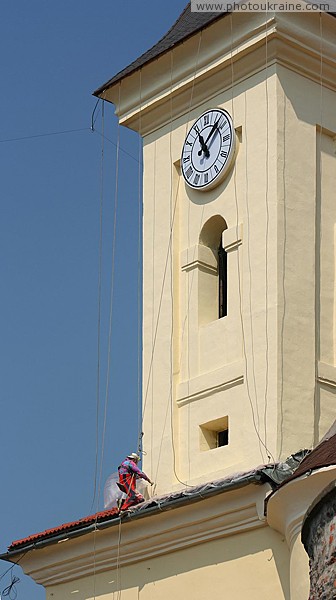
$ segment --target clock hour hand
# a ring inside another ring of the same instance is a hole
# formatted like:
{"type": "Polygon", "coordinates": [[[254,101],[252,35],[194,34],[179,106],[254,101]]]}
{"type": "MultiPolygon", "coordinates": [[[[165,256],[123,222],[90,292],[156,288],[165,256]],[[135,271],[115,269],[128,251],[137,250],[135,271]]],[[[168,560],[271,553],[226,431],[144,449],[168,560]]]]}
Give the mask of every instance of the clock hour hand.
{"type": "Polygon", "coordinates": [[[200,157],[203,151],[204,153],[207,158],[210,156],[209,151],[206,145],[206,142],[204,142],[204,139],[202,135],[200,134],[198,134],[199,141],[201,145],[201,150],[198,151],[198,154],[200,157]]]}

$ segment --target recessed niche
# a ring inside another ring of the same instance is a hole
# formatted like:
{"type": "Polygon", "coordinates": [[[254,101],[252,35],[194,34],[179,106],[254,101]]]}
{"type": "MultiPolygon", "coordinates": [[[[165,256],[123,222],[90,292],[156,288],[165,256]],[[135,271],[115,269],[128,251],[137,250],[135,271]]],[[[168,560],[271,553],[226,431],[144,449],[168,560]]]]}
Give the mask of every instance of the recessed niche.
{"type": "Polygon", "coordinates": [[[229,445],[229,420],[228,416],[226,416],[221,418],[205,423],[199,426],[200,428],[200,450],[205,451],[222,447],[229,445]]]}

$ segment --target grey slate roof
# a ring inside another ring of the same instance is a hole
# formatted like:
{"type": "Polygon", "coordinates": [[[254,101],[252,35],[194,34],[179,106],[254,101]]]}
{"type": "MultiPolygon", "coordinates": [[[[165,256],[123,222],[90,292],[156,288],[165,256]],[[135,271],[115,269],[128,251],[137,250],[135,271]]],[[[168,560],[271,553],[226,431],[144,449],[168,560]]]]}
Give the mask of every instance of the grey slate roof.
{"type": "Polygon", "coordinates": [[[224,17],[228,13],[211,13],[191,12],[190,1],[184,10],[177,20],[165,35],[151,48],[125,68],[104,84],[94,91],[93,95],[98,96],[106,89],[120,81],[127,76],[133,73],[148,63],[154,60],[167,51],[202,29],[206,27],[216,20],[224,17]]]}

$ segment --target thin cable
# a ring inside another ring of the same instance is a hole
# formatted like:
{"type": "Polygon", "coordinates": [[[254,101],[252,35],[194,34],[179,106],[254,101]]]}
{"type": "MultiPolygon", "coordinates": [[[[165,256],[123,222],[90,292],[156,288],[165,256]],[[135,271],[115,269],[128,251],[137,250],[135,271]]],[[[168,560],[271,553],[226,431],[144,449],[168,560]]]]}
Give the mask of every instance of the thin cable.
{"type": "Polygon", "coordinates": [[[73,129],[68,130],[64,130],[60,131],[37,134],[26,136],[16,137],[14,138],[0,139],[0,143],[5,143],[19,141],[39,138],[67,134],[80,132],[85,131],[91,131],[91,129],[87,127],[83,128],[73,129]]]}
{"type": "MultiPolygon", "coordinates": [[[[171,406],[171,417],[170,421],[171,429],[171,437],[173,457],[173,471],[176,479],[180,483],[186,487],[192,487],[187,483],[183,481],[179,478],[177,474],[176,463],[176,455],[174,439],[173,412],[173,400],[172,385],[170,390],[171,400],[170,402],[171,406]]],[[[189,124],[189,120],[193,99],[196,75],[199,61],[199,58],[202,40],[202,29],[200,32],[196,57],[195,66],[189,105],[186,127],[186,133],[187,133],[189,124]]],[[[171,232],[173,232],[176,211],[177,203],[179,192],[179,188],[181,177],[180,175],[178,182],[175,201],[174,206],[173,216],[171,224],[171,232]]],[[[173,61],[171,64],[171,89],[172,87],[172,75],[173,61]]],[[[171,252],[172,254],[172,246],[170,243],[171,252]]],[[[172,240],[172,233],[170,238],[172,240]]],[[[171,115],[171,121],[172,119],[172,113],[171,115]]],[[[173,166],[171,163],[171,169],[173,166]]],[[[189,347],[187,351],[189,353],[189,347]]],[[[172,90],[171,95],[172,97],[172,90]]],[[[189,355],[188,358],[189,361],[189,355]]]]}
{"type": "MultiPolygon", "coordinates": [[[[98,130],[96,129],[94,129],[93,133],[97,133],[98,135],[103,136],[105,140],[112,144],[116,149],[117,147],[117,143],[112,140],[104,134],[98,130]]],[[[122,152],[133,160],[137,162],[139,162],[139,159],[127,151],[119,144],[119,152],[122,152]]]]}
{"type": "Polygon", "coordinates": [[[247,243],[247,262],[249,274],[249,288],[247,296],[248,296],[250,320],[251,351],[252,373],[251,373],[255,402],[257,402],[257,388],[255,372],[255,362],[254,339],[254,331],[252,313],[252,282],[253,280],[251,262],[250,239],[250,222],[249,199],[249,189],[248,166],[248,147],[247,138],[248,140],[247,129],[248,118],[247,115],[247,94],[245,91],[244,98],[245,99],[244,106],[244,120],[245,126],[244,130],[245,150],[245,198],[246,204],[247,226],[246,245],[247,243]]]}
{"type": "Polygon", "coordinates": [[[279,461],[282,453],[283,441],[283,433],[284,415],[283,406],[284,384],[283,380],[284,376],[284,336],[286,307],[286,284],[285,280],[286,266],[287,229],[286,193],[286,179],[285,175],[286,165],[286,136],[287,100],[285,92],[283,92],[283,156],[282,173],[283,195],[283,233],[282,266],[283,271],[282,276],[282,285],[283,307],[281,322],[280,349],[281,371],[280,379],[281,385],[280,398],[280,420],[278,429],[280,438],[279,444],[278,461],[279,461]]]}
{"type": "Polygon", "coordinates": [[[137,424],[138,428],[138,450],[140,455],[142,448],[142,440],[143,434],[142,430],[141,389],[141,351],[142,349],[141,326],[141,256],[142,238],[141,234],[142,230],[142,196],[141,192],[142,170],[142,138],[141,134],[142,126],[142,117],[141,113],[142,109],[142,72],[140,68],[139,75],[140,80],[139,83],[140,88],[139,91],[139,126],[138,149],[139,162],[138,163],[138,245],[137,268],[137,416],[138,420],[137,424]]]}
{"type": "MultiPolygon", "coordinates": [[[[189,312],[191,294],[194,278],[194,271],[191,273],[189,269],[187,272],[187,280],[186,293],[187,297],[186,308],[186,316],[185,325],[187,329],[186,352],[187,350],[187,387],[188,399],[190,396],[190,336],[190,327],[191,323],[190,316],[190,310],[189,312]]],[[[191,403],[188,401],[187,412],[187,449],[188,471],[188,484],[191,478],[190,451],[190,421],[191,403]]],[[[190,248],[190,217],[191,203],[188,201],[187,216],[187,247],[190,248]]],[[[193,260],[195,260],[195,247],[194,250],[193,260]]],[[[181,362],[182,360],[182,353],[181,355],[181,362]]]]}
{"type": "MultiPolygon", "coordinates": [[[[94,132],[94,126],[97,119],[99,115],[98,111],[96,117],[95,118],[95,114],[97,110],[100,100],[100,98],[98,98],[93,111],[92,113],[91,120],[91,131],[94,132]]],[[[103,102],[104,104],[104,101],[103,102]]]]}
{"type": "Polygon", "coordinates": [[[20,578],[17,577],[12,575],[10,585],[5,588],[2,592],[2,596],[4,597],[8,596],[10,600],[16,600],[18,592],[15,586],[20,582],[20,578]]]}
{"type": "MultiPolygon", "coordinates": [[[[116,160],[115,175],[114,209],[113,228],[112,249],[111,264],[110,306],[108,342],[107,355],[107,365],[104,410],[101,446],[101,452],[97,492],[96,512],[94,533],[93,538],[93,599],[95,600],[96,596],[96,542],[97,528],[98,512],[101,490],[101,485],[105,446],[105,441],[107,417],[108,398],[109,394],[111,345],[113,313],[114,285],[115,255],[116,225],[117,221],[118,190],[119,176],[119,152],[120,126],[118,120],[117,135],[116,160]]],[[[119,85],[119,105],[120,103],[120,83],[119,85]]]]}
{"type": "MultiPolygon", "coordinates": [[[[179,189],[181,177],[179,177],[177,183],[177,187],[175,196],[174,207],[172,212],[168,247],[163,279],[160,298],[153,345],[145,399],[143,413],[145,412],[149,382],[153,363],[153,359],[157,334],[165,281],[169,257],[171,253],[172,238],[176,214],[177,202],[179,195],[179,189]]],[[[168,409],[170,405],[170,421],[173,461],[173,470],[176,480],[186,487],[192,487],[178,477],[176,469],[176,456],[174,438],[173,415],[173,405],[172,382],[171,380],[170,391],[168,395],[166,413],[161,439],[156,472],[156,476],[157,478],[161,454],[163,437],[168,415],[168,409]]],[[[196,59],[194,75],[193,79],[190,99],[187,117],[186,128],[186,134],[189,126],[189,120],[193,98],[194,87],[202,39],[202,30],[200,34],[196,59]]],[[[171,58],[171,98],[172,96],[172,79],[173,55],[171,58]]],[[[171,106],[171,123],[172,121],[172,104],[171,106]]],[[[171,167],[173,170],[172,159],[171,161],[171,167]]],[[[180,366],[181,364],[181,354],[180,359],[180,366]]],[[[183,336],[184,334],[184,327],[183,329],[183,336]]],[[[173,189],[171,184],[171,190],[173,189]]]]}
{"type": "MultiPolygon", "coordinates": [[[[95,459],[94,482],[94,489],[90,512],[90,514],[93,510],[97,492],[98,457],[99,449],[99,423],[100,401],[100,391],[101,349],[101,312],[102,290],[102,267],[103,245],[103,217],[104,183],[104,137],[102,137],[101,156],[100,183],[100,197],[99,220],[99,235],[98,258],[98,279],[97,302],[97,356],[96,379],[96,440],[95,459]]],[[[104,102],[103,100],[102,109],[102,130],[104,131],[105,124],[104,113],[104,102]]]]}
{"type": "MultiPolygon", "coordinates": [[[[319,171],[320,193],[320,202],[316,210],[316,224],[319,230],[319,245],[317,246],[315,272],[316,272],[316,264],[318,267],[319,283],[317,288],[320,295],[321,277],[321,260],[322,238],[322,173],[323,169],[322,154],[323,115],[323,29],[322,12],[319,12],[319,19],[320,45],[320,113],[319,140],[319,155],[317,167],[319,171]],[[319,213],[317,212],[319,208],[319,213]]],[[[320,326],[318,321],[321,317],[321,312],[320,307],[319,296],[315,292],[315,309],[316,313],[315,320],[315,369],[314,404],[314,418],[311,449],[319,442],[318,425],[315,421],[318,411],[319,394],[318,381],[318,362],[320,359],[320,339],[319,332],[320,326]]]]}
{"type": "MultiPolygon", "coordinates": [[[[173,239],[169,247],[170,261],[170,294],[171,312],[170,335],[170,346],[169,350],[170,354],[170,393],[167,395],[171,397],[169,402],[170,410],[170,417],[172,441],[173,461],[173,468],[176,473],[176,460],[174,444],[174,427],[173,423],[174,419],[174,404],[173,392],[174,350],[174,301],[173,278],[173,239]]],[[[170,228],[173,232],[173,168],[174,170],[172,151],[173,112],[173,100],[172,96],[174,61],[173,48],[170,54],[170,119],[169,142],[169,155],[170,177],[169,210],[170,228]]],[[[168,411],[166,411],[166,419],[168,415],[168,411]]]]}
{"type": "MultiPolygon", "coordinates": [[[[109,328],[108,333],[107,363],[106,384],[105,393],[104,414],[102,434],[100,469],[98,485],[98,494],[97,505],[99,504],[104,456],[107,415],[110,382],[111,352],[112,329],[113,321],[114,296],[115,266],[116,235],[118,200],[119,184],[119,154],[120,132],[120,125],[118,119],[117,134],[116,163],[115,172],[114,212],[113,219],[112,253],[111,258],[111,271],[110,294],[109,328]]],[[[119,106],[120,104],[120,85],[119,83],[119,106]]]]}
{"type": "Polygon", "coordinates": [[[116,571],[116,580],[117,596],[117,600],[121,598],[121,585],[120,560],[121,538],[121,518],[119,518],[118,535],[117,550],[116,571]]]}
{"type": "MultiPolygon", "coordinates": [[[[265,241],[265,335],[266,346],[265,351],[265,381],[264,404],[264,436],[265,448],[267,448],[267,419],[268,397],[269,375],[269,350],[268,327],[268,247],[269,225],[269,201],[268,197],[269,179],[269,105],[268,82],[268,14],[266,11],[265,44],[266,63],[265,66],[265,81],[266,103],[266,150],[265,173],[265,204],[266,218],[265,241]]],[[[269,462],[271,457],[268,452],[268,460],[269,462]]]]}
{"type": "Polygon", "coordinates": [[[15,566],[19,565],[19,564],[28,553],[29,552],[31,551],[31,547],[30,549],[27,549],[18,560],[11,565],[0,577],[0,582],[15,566]]]}
{"type": "MultiPolygon", "coordinates": [[[[102,267],[103,245],[103,218],[104,184],[104,136],[102,137],[101,160],[100,185],[100,200],[99,223],[99,251],[98,274],[98,303],[97,326],[97,361],[96,384],[96,451],[95,464],[94,487],[94,494],[90,512],[92,512],[96,498],[97,499],[96,512],[94,527],[93,542],[93,598],[96,599],[96,545],[97,523],[98,516],[99,494],[97,488],[99,443],[99,424],[100,402],[100,389],[101,367],[101,321],[102,287],[102,267]]],[[[102,109],[102,131],[104,131],[105,123],[104,113],[105,111],[105,104],[103,100],[102,109]]],[[[100,481],[98,487],[99,489],[100,481]]]]}
{"type": "MultiPolygon", "coordinates": [[[[143,413],[143,419],[146,410],[150,380],[153,363],[154,349],[155,349],[158,329],[159,320],[160,316],[164,289],[166,278],[170,252],[170,246],[172,242],[173,229],[175,221],[176,212],[180,181],[178,177],[178,181],[175,199],[172,221],[172,225],[170,229],[168,243],[167,251],[164,269],[159,302],[158,310],[155,329],[154,339],[154,343],[152,349],[149,370],[144,398],[143,413]]],[[[190,114],[196,74],[196,68],[192,84],[191,97],[187,116],[187,120],[185,129],[187,134],[189,123],[189,118],[190,114]]],[[[202,32],[201,30],[197,54],[197,62],[199,54],[202,36],[202,32]]]]}
{"type": "MultiPolygon", "coordinates": [[[[250,391],[248,374],[248,364],[246,350],[246,343],[243,318],[241,279],[241,274],[239,252],[238,248],[237,255],[238,283],[239,295],[239,303],[241,327],[242,331],[243,350],[246,376],[246,385],[247,393],[251,409],[253,426],[259,442],[261,456],[264,462],[264,457],[261,448],[262,445],[266,451],[266,454],[272,456],[271,452],[266,447],[259,433],[256,421],[256,418],[250,391]]],[[[233,94],[234,80],[233,57],[233,36],[232,17],[232,13],[230,13],[231,44],[231,87],[232,95],[231,99],[232,109],[232,118],[234,123],[234,103],[233,94]]],[[[235,163],[233,172],[234,188],[234,193],[236,209],[236,227],[238,227],[239,221],[239,213],[237,187],[237,171],[235,163]]],[[[258,405],[257,398],[256,400],[256,411],[258,405]]]]}
{"type": "MultiPolygon", "coordinates": [[[[154,316],[155,296],[155,248],[156,238],[155,234],[156,230],[156,169],[157,147],[157,140],[155,140],[154,145],[153,174],[153,214],[152,221],[153,225],[152,230],[152,297],[152,318],[151,322],[152,344],[152,348],[154,348],[154,332],[155,320],[154,316]]],[[[153,473],[153,443],[154,421],[154,368],[151,374],[151,450],[151,456],[150,460],[151,468],[151,479],[157,480],[152,477],[153,473]]],[[[161,443],[160,450],[161,450],[163,438],[161,436],[161,443]]],[[[154,357],[154,350],[153,352],[153,359],[154,357]]]]}

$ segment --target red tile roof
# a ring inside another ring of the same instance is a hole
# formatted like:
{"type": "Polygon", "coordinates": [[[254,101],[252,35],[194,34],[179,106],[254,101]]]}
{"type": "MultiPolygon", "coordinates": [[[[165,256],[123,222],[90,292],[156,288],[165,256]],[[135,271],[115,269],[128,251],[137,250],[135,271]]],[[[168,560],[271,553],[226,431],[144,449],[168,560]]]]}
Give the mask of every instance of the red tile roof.
{"type": "Polygon", "coordinates": [[[78,520],[60,525],[51,529],[48,529],[42,532],[12,542],[8,549],[9,551],[20,548],[22,546],[26,546],[47,538],[79,528],[81,528],[85,525],[95,524],[95,522],[100,523],[109,519],[115,515],[117,518],[118,512],[117,508],[113,508],[113,509],[96,513],[78,520]]]}

